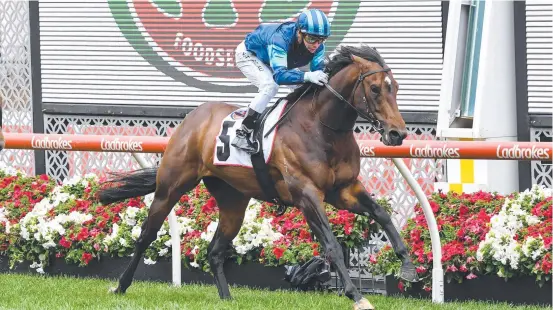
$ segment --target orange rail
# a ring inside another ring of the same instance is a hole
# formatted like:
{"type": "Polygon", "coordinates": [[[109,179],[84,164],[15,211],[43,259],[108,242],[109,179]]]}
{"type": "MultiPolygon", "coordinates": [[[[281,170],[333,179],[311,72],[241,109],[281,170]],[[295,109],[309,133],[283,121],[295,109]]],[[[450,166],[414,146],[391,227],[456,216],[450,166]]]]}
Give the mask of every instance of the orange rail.
{"type": "MultiPolygon", "coordinates": [[[[551,160],[553,144],[545,142],[483,141],[443,141],[421,140],[405,140],[402,146],[386,146],[376,140],[358,140],[362,157],[407,158],[445,158],[515,160],[551,160]]],[[[138,136],[81,135],[45,134],[12,133],[5,133],[5,149],[63,150],[70,151],[93,151],[147,153],[163,153],[170,138],[164,137],[138,136]]]]}

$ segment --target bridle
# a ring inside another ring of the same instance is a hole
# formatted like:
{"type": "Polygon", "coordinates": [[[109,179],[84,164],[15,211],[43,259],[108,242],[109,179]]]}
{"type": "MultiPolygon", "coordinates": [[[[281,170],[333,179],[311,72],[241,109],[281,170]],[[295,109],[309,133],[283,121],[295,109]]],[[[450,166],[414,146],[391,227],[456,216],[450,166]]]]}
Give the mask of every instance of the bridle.
{"type": "MultiPolygon", "coordinates": [[[[368,114],[365,114],[365,112],[360,110],[347,100],[335,90],[327,83],[325,85],[336,97],[345,102],[350,106],[363,118],[369,121],[372,126],[376,130],[382,135],[384,130],[380,121],[376,117],[372,111],[370,111],[370,106],[366,97],[366,93],[364,84],[362,82],[366,77],[376,73],[383,72],[387,72],[391,70],[390,68],[382,68],[384,69],[369,71],[365,73],[360,73],[355,85],[352,93],[354,94],[357,88],[361,83],[363,91],[363,101],[367,108],[368,114]]],[[[277,121],[268,131],[263,137],[267,137],[285,118],[295,105],[309,90],[313,84],[311,84],[305,90],[296,100],[291,106],[277,121]]],[[[319,122],[326,127],[336,132],[345,131],[349,132],[353,129],[347,130],[337,129],[325,124],[319,119],[319,122]]],[[[274,104],[269,113],[264,114],[266,118],[268,114],[278,105],[274,104]]]]}
{"type": "MultiPolygon", "coordinates": [[[[390,71],[390,68],[384,68],[382,69],[369,71],[365,73],[360,73],[352,92],[354,95],[360,83],[362,88],[363,94],[363,103],[367,108],[368,114],[358,108],[347,100],[327,83],[325,85],[327,89],[333,93],[336,97],[345,102],[351,107],[363,118],[369,121],[375,130],[382,134],[384,130],[380,121],[376,117],[370,107],[369,101],[366,97],[366,93],[365,88],[363,81],[366,77],[376,73],[382,72],[386,72],[390,71]]],[[[323,123],[319,120],[323,125],[331,129],[336,131],[340,131],[339,129],[335,129],[323,123]]]]}

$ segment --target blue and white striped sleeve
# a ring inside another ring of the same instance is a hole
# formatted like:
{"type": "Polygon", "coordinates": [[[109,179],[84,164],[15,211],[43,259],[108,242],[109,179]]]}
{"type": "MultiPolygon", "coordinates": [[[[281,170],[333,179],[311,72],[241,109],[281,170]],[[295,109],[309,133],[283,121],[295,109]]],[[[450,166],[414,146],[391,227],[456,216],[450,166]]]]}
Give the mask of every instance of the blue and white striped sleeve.
{"type": "Polygon", "coordinates": [[[285,41],[280,38],[275,38],[272,43],[268,47],[268,54],[270,61],[270,65],[273,71],[273,79],[278,85],[282,85],[299,84],[304,82],[304,72],[298,69],[293,69],[289,70],[287,62],[287,53],[285,41]]]}
{"type": "Polygon", "coordinates": [[[310,70],[312,71],[323,70],[325,67],[325,61],[324,63],[325,57],[325,48],[324,44],[321,44],[315,53],[310,65],[310,70]]]}

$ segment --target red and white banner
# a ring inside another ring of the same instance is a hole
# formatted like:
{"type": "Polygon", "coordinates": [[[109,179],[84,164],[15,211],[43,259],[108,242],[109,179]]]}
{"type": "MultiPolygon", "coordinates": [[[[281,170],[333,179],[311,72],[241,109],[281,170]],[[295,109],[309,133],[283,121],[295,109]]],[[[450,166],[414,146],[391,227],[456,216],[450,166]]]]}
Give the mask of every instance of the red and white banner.
{"type": "MultiPolygon", "coordinates": [[[[553,145],[549,142],[479,141],[443,141],[421,140],[405,140],[402,146],[386,146],[376,140],[358,140],[362,157],[407,158],[475,159],[520,160],[551,160],[553,145]]],[[[80,135],[44,134],[14,133],[5,133],[5,149],[33,149],[50,150],[124,152],[143,153],[163,153],[169,141],[169,137],[139,136],[80,135]]]]}

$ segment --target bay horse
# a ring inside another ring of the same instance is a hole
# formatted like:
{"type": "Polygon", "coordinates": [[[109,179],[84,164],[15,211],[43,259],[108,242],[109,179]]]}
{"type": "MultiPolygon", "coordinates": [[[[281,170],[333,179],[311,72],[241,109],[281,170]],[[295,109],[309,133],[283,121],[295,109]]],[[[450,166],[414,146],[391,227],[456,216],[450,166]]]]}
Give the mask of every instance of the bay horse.
{"type": "MultiPolygon", "coordinates": [[[[321,244],[327,259],[333,264],[343,283],[345,295],[354,301],[354,309],[374,309],[370,302],[359,292],[350,279],[339,243],[332,233],[324,208],[324,202],[353,213],[372,216],[383,228],[393,246],[395,253],[402,259],[401,277],[409,281],[417,281],[417,275],[405,245],[384,208],[377,204],[358,179],[360,168],[360,150],[353,133],[358,115],[370,121],[380,132],[382,142],[387,145],[400,145],[407,134],[405,123],[398,109],[396,100],[398,84],[380,54],[372,46],[340,46],[333,57],[327,60],[326,70],[329,74],[329,83],[323,87],[305,83],[287,96],[288,103],[295,102],[292,109],[287,105],[287,115],[278,128],[269,165],[270,173],[282,202],[300,209],[312,231],[321,244]]],[[[223,268],[225,252],[241,228],[245,212],[250,198],[267,201],[259,184],[255,180],[255,172],[250,168],[214,165],[214,147],[222,120],[239,107],[220,102],[205,102],[190,112],[178,126],[169,141],[159,167],[142,169],[120,175],[106,182],[107,186],[99,191],[99,200],[105,204],[155,192],[155,196],[137,242],[131,262],[120,277],[118,287],[113,289],[114,293],[126,293],[138,264],[146,248],[154,241],[163,222],[180,197],[197,186],[201,180],[217,202],[219,209],[219,223],[215,234],[208,248],[208,259],[221,299],[232,298],[223,268]]]]}

